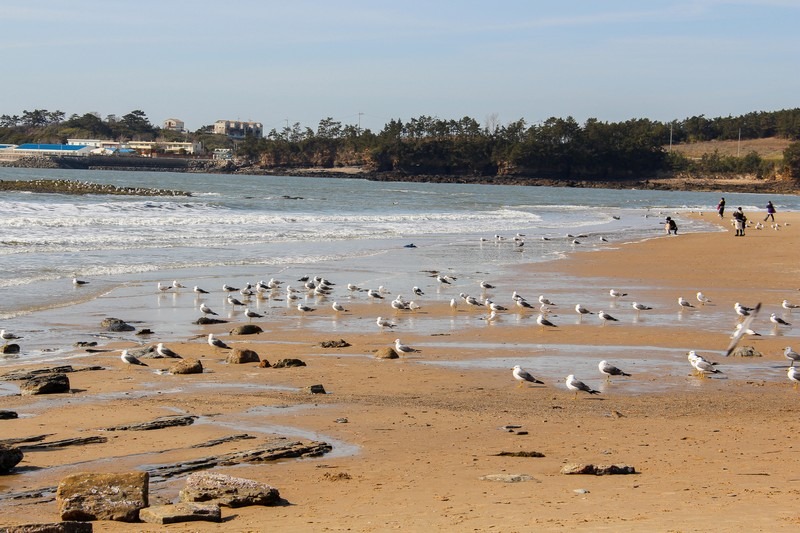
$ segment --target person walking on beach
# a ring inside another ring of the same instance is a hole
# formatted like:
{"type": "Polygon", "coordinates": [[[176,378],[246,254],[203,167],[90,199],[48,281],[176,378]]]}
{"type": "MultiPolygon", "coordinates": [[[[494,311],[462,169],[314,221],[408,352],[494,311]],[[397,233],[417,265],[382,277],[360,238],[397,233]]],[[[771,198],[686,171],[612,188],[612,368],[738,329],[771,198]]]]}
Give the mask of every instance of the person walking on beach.
{"type": "Polygon", "coordinates": [[[720,218],[723,218],[724,216],[725,205],[725,201],[724,197],[721,197],[720,201],[718,204],[716,208],[720,218]]]}
{"type": "Polygon", "coordinates": [[[677,235],[678,229],[676,222],[670,217],[666,217],[665,226],[665,230],[668,235],[671,234],[677,235]]]}
{"type": "Polygon", "coordinates": [[[743,212],[740,206],[733,214],[732,216],[734,220],[735,226],[736,231],[735,236],[745,236],[745,226],[747,219],[743,212]]]}
{"type": "Polygon", "coordinates": [[[764,220],[765,221],[769,220],[770,218],[772,222],[775,222],[774,215],[776,211],[775,207],[771,201],[768,201],[767,206],[766,204],[767,215],[764,220]]]}

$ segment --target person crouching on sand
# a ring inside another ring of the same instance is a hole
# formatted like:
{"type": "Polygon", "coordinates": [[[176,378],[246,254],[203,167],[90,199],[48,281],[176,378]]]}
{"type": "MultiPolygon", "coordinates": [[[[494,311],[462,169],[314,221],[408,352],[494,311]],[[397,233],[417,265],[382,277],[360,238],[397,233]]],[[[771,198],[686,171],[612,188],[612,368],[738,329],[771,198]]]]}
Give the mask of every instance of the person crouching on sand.
{"type": "Polygon", "coordinates": [[[671,234],[677,235],[678,229],[676,222],[670,217],[666,217],[665,226],[665,230],[668,235],[671,234]]]}

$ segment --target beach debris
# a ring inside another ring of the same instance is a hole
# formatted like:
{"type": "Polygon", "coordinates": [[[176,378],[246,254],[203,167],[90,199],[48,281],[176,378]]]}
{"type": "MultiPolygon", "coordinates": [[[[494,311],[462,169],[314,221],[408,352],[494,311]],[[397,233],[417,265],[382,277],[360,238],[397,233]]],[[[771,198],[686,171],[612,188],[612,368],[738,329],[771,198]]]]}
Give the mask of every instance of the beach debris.
{"type": "Polygon", "coordinates": [[[526,457],[541,458],[546,456],[543,453],[535,451],[516,451],[514,452],[503,451],[491,455],[496,456],[521,457],[526,457]]]}
{"type": "Polygon", "coordinates": [[[6,410],[0,410],[0,420],[3,420],[14,419],[18,418],[18,414],[14,411],[6,410]]]}
{"type": "Polygon", "coordinates": [[[169,368],[168,372],[175,375],[188,374],[203,374],[203,368],[202,364],[199,360],[189,359],[184,359],[169,368]]]}
{"type": "Polygon", "coordinates": [[[315,384],[308,387],[307,386],[307,391],[312,394],[327,394],[323,385],[319,384],[315,384]]]}
{"type": "Polygon", "coordinates": [[[261,361],[259,355],[255,351],[247,349],[238,348],[234,348],[232,352],[228,356],[226,361],[229,364],[259,363],[261,361]]]}
{"type": "Polygon", "coordinates": [[[336,482],[337,481],[349,480],[353,478],[351,475],[345,472],[338,472],[334,474],[330,473],[331,472],[327,472],[323,474],[322,478],[328,481],[336,482]]]}
{"type": "Polygon", "coordinates": [[[229,322],[226,320],[209,318],[204,316],[197,319],[193,324],[200,325],[210,325],[226,323],[229,322]]]}
{"type": "Polygon", "coordinates": [[[264,359],[262,359],[259,363],[259,368],[271,368],[271,365],[268,360],[264,359]]]}
{"type": "Polygon", "coordinates": [[[527,474],[490,474],[479,477],[480,480],[501,482],[508,483],[515,483],[529,481],[539,481],[527,474]]]}
{"type": "Polygon", "coordinates": [[[293,358],[286,358],[277,361],[271,366],[274,368],[279,368],[300,367],[307,366],[306,363],[299,359],[293,358]]]}
{"type": "Polygon", "coordinates": [[[148,422],[118,425],[105,428],[102,430],[109,431],[141,431],[161,429],[179,426],[187,426],[193,424],[197,416],[189,415],[176,415],[160,417],[148,422]]]}
{"type": "Polygon", "coordinates": [[[175,503],[177,504],[158,505],[148,507],[139,511],[139,519],[144,522],[155,524],[169,524],[196,521],[221,522],[221,513],[220,506],[215,503],[208,504],[204,503],[186,502],[175,503]]]}
{"type": "Polygon", "coordinates": [[[560,473],[567,475],[615,475],[636,474],[635,467],[623,464],[613,465],[599,465],[574,463],[570,463],[562,466],[560,473]]]}
{"type": "Polygon", "coordinates": [[[243,324],[232,329],[229,334],[233,336],[236,335],[245,335],[258,334],[263,332],[263,329],[257,325],[253,324],[243,324]]]}
{"type": "Polygon", "coordinates": [[[104,329],[111,332],[122,332],[135,331],[136,328],[128,324],[124,321],[117,318],[110,317],[102,320],[100,326],[104,329]]]}
{"type": "Polygon", "coordinates": [[[333,340],[323,341],[319,343],[320,347],[325,348],[344,348],[349,347],[352,345],[343,339],[333,340]]]}
{"type": "Polygon", "coordinates": [[[0,445],[0,473],[4,474],[10,472],[24,457],[23,451],[18,448],[1,444],[0,445]]]}
{"type": "Polygon", "coordinates": [[[256,505],[266,506],[279,505],[283,503],[277,488],[256,481],[210,472],[198,472],[187,476],[185,488],[179,492],[180,502],[207,502],[233,508],[256,505]]]}
{"type": "Polygon", "coordinates": [[[22,396],[31,395],[70,393],[70,383],[68,377],[63,373],[52,373],[50,374],[44,374],[33,376],[23,382],[20,386],[20,392],[22,396]]]}
{"type": "Polygon", "coordinates": [[[145,472],[127,472],[123,473],[79,473],[67,476],[59,483],[56,494],[56,500],[61,520],[91,521],[96,520],[110,520],[126,522],[136,522],[139,518],[139,511],[148,506],[148,494],[149,474],[145,472]]]}

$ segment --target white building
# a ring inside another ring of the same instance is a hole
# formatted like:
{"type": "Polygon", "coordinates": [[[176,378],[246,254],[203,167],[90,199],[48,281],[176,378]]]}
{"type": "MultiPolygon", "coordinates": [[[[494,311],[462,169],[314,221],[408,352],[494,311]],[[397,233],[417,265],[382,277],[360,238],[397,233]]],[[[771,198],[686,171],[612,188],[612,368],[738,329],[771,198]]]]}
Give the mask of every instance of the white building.
{"type": "Polygon", "coordinates": [[[169,118],[164,121],[162,129],[172,131],[181,132],[185,132],[185,125],[183,121],[175,118],[169,118]]]}
{"type": "Polygon", "coordinates": [[[247,121],[239,121],[219,120],[214,123],[214,133],[217,134],[225,135],[231,138],[235,138],[239,139],[247,137],[263,138],[263,123],[247,121]]]}

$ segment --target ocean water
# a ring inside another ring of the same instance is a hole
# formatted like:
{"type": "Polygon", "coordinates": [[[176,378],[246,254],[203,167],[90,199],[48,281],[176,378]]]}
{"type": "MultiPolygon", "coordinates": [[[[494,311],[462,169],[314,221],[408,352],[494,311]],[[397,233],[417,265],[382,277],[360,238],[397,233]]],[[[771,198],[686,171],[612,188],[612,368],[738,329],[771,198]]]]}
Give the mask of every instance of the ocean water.
{"type": "MultiPolygon", "coordinates": [[[[1,180],[69,179],[122,186],[173,189],[191,192],[188,197],[84,196],[3,192],[0,198],[0,327],[26,334],[29,353],[56,359],[68,350],[53,348],[54,339],[73,340],[74,326],[109,315],[150,324],[158,316],[162,332],[185,336],[188,330],[179,326],[197,317],[196,305],[190,303],[192,284],[213,292],[212,307],[224,307],[220,288],[224,282],[238,286],[274,277],[292,285],[302,275],[320,275],[344,285],[354,283],[364,287],[410,287],[429,280],[430,271],[445,271],[458,278],[463,287],[474,287],[479,279],[501,277],[517,265],[559,258],[576,249],[599,249],[663,235],[663,218],[669,214],[678,221],[681,233],[712,230],[713,225],[680,216],[689,211],[703,211],[712,216],[719,195],[711,193],[382,182],[345,178],[316,178],[109,171],[79,171],[0,168],[1,180]],[[168,284],[175,278],[189,287],[183,294],[156,294],[156,282],[168,284]],[[88,280],[90,284],[73,288],[72,277],[88,280]]],[[[741,205],[746,212],[763,211],[767,200],[773,200],[779,212],[800,210],[800,199],[795,196],[743,194],[725,194],[729,210],[741,205]]],[[[428,297],[448,300],[452,295],[431,291],[428,297]]]]}

